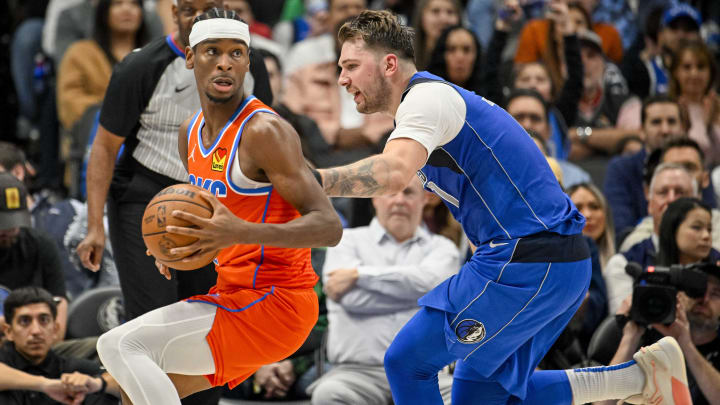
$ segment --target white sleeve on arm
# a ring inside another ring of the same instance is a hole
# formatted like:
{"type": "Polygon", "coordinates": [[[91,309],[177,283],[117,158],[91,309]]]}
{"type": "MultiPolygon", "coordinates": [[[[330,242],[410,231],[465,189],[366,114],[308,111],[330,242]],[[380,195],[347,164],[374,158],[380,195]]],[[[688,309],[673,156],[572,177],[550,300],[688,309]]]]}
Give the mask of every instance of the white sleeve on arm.
{"type": "Polygon", "coordinates": [[[409,138],[417,141],[426,148],[429,156],[436,148],[449,142],[458,134],[465,122],[466,108],[465,102],[457,91],[449,85],[438,82],[420,83],[413,87],[399,106],[395,116],[396,127],[391,134],[388,141],[399,138],[409,138]]]}

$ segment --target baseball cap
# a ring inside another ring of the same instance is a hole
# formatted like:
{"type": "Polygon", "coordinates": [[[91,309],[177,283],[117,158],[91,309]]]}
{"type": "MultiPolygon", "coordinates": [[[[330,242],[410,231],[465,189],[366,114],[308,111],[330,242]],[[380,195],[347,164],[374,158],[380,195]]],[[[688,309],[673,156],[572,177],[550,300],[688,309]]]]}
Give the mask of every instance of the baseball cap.
{"type": "Polygon", "coordinates": [[[577,32],[577,36],[581,46],[589,46],[594,48],[602,54],[604,54],[602,46],[602,40],[599,35],[594,32],[590,30],[581,30],[577,32]]]}
{"type": "Polygon", "coordinates": [[[673,5],[668,9],[664,12],[662,20],[663,26],[667,26],[675,20],[682,17],[686,17],[693,21],[697,26],[698,30],[702,23],[702,19],[700,14],[697,9],[687,4],[683,3],[679,3],[673,5]]]}
{"type": "Polygon", "coordinates": [[[0,173],[0,230],[3,230],[18,227],[30,227],[31,224],[30,215],[27,204],[27,191],[23,183],[9,173],[0,173]]]}

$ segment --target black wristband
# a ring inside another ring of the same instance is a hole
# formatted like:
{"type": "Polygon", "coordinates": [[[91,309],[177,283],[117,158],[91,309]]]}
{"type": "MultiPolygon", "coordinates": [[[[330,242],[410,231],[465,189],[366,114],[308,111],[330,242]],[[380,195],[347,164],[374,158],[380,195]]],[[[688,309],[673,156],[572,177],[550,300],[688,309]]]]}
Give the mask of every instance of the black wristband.
{"type": "Polygon", "coordinates": [[[622,314],[616,314],[615,317],[615,322],[621,331],[629,320],[629,316],[622,314]]]}
{"type": "Polygon", "coordinates": [[[106,392],[107,386],[107,381],[101,376],[97,377],[101,379],[101,387],[99,391],[96,392],[99,394],[101,394],[106,392]]]}

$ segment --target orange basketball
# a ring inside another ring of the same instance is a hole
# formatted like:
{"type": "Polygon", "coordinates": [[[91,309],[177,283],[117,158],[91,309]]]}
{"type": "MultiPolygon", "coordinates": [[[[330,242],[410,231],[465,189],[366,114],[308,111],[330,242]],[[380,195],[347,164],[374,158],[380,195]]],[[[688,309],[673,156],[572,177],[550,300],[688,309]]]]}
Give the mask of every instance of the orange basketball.
{"type": "Polygon", "coordinates": [[[171,268],[179,270],[193,270],[209,264],[216,256],[218,252],[207,252],[191,262],[181,262],[188,255],[176,256],[169,253],[170,249],[189,245],[195,242],[197,238],[189,236],[167,233],[166,226],[194,227],[192,223],[171,216],[173,211],[180,210],[204,218],[210,218],[213,213],[213,207],[201,196],[199,187],[188,184],[179,184],[165,188],[153,197],[145,209],[142,222],[142,233],[145,244],[155,259],[171,268]]]}

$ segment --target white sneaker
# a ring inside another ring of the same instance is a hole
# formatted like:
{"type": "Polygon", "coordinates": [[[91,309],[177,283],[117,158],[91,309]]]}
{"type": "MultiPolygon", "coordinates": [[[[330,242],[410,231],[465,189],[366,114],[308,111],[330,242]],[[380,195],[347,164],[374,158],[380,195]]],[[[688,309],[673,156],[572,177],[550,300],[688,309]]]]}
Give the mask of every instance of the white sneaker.
{"type": "Polygon", "coordinates": [[[642,394],[634,395],[624,400],[628,403],[637,404],[668,405],[693,405],[689,392],[684,358],[681,349],[675,339],[671,337],[665,337],[654,344],[640,349],[633,357],[645,374],[646,382],[642,394]]]}

